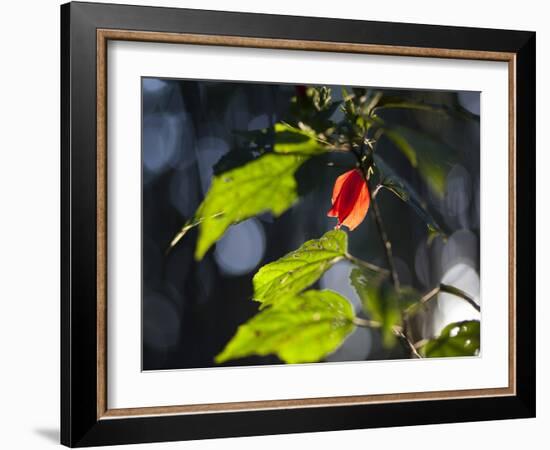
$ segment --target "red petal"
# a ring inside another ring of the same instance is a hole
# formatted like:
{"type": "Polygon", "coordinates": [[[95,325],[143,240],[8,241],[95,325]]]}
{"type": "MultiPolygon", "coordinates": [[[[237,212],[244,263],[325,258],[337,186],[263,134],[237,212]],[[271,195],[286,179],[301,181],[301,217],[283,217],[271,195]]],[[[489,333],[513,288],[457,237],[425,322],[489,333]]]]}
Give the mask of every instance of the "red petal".
{"type": "Polygon", "coordinates": [[[338,178],[335,183],[332,200],[333,206],[327,215],[330,217],[338,217],[338,226],[343,225],[348,226],[351,230],[358,226],[365,217],[370,201],[370,197],[367,186],[360,171],[356,169],[354,169],[345,173],[338,178]]]}
{"type": "Polygon", "coordinates": [[[332,198],[332,204],[334,204],[336,200],[336,199],[340,193],[344,184],[356,171],[356,169],[353,169],[347,172],[346,172],[338,177],[335,182],[333,189],[332,198]]]}
{"type": "Polygon", "coordinates": [[[357,179],[353,174],[346,179],[339,194],[334,202],[333,209],[336,213],[340,222],[343,222],[353,209],[361,190],[362,184],[362,179],[357,179]]]}
{"type": "Polygon", "coordinates": [[[370,204],[370,195],[367,184],[363,183],[360,193],[356,201],[352,210],[342,222],[342,224],[348,227],[351,231],[355,229],[358,225],[362,223],[368,211],[370,204]]]}

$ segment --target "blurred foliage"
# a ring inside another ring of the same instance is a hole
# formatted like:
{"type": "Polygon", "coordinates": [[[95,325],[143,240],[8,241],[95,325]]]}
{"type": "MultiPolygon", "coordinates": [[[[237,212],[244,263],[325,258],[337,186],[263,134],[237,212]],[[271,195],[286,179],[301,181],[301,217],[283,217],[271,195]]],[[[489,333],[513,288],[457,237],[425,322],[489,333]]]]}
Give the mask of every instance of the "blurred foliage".
{"type": "Polygon", "coordinates": [[[350,279],[352,284],[360,298],[365,312],[375,321],[379,323],[383,338],[383,342],[386,347],[390,347],[394,345],[396,340],[396,335],[402,330],[403,316],[403,312],[410,306],[420,300],[420,294],[411,287],[401,287],[398,292],[391,282],[387,274],[363,269],[356,268],[351,271],[350,279]]]}
{"type": "Polygon", "coordinates": [[[446,236],[440,225],[435,220],[427,208],[426,204],[410,184],[404,179],[395,173],[384,161],[379,155],[374,155],[375,164],[378,170],[379,178],[379,185],[393,193],[412,208],[416,213],[426,224],[431,238],[437,235],[446,236]]]}
{"type": "Polygon", "coordinates": [[[445,181],[450,170],[456,160],[453,156],[454,151],[450,148],[442,143],[437,141],[430,136],[402,126],[388,126],[383,122],[379,120],[374,122],[374,126],[386,136],[407,158],[413,167],[417,168],[419,172],[425,181],[440,198],[445,192],[445,181]],[[441,155],[446,155],[446,159],[442,159],[441,155]]]}

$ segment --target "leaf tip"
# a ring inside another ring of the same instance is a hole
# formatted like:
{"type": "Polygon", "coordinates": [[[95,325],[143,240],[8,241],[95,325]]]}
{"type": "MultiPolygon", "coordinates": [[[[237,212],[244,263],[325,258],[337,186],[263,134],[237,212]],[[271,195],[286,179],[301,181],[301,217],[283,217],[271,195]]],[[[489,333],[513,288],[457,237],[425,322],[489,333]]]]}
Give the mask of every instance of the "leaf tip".
{"type": "Polygon", "coordinates": [[[225,353],[226,353],[224,349],[221,353],[217,354],[214,358],[214,362],[217,364],[221,364],[225,362],[230,359],[225,353]]]}

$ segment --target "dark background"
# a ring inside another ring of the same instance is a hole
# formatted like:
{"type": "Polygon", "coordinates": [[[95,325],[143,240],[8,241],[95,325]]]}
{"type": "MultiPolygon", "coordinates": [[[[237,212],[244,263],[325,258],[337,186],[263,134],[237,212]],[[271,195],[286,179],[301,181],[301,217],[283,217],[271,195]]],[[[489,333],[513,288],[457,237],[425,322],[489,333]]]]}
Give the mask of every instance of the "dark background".
{"type": "MultiPolygon", "coordinates": [[[[300,202],[277,219],[265,214],[231,227],[200,263],[193,260],[197,230],[189,232],[167,256],[165,251],[170,241],[188,218],[192,216],[206,193],[213,173],[212,167],[222,155],[243,142],[234,131],[266,128],[285,117],[296,88],[291,85],[175,80],[143,78],[143,134],[142,138],[143,210],[143,370],[170,369],[216,366],[213,360],[241,324],[256,313],[258,304],[251,300],[253,275],[259,267],[295,249],[306,240],[319,237],[335,225],[335,219],[327,218],[334,179],[347,169],[326,166],[321,157],[304,164],[297,174],[301,196],[300,202]]],[[[428,112],[402,111],[387,113],[385,117],[431,135],[458,151],[459,159],[449,172],[446,195],[441,199],[432,194],[398,150],[383,137],[377,150],[426,199],[430,211],[450,236],[446,243],[440,237],[428,245],[425,225],[410,208],[389,192],[383,191],[378,198],[393,247],[400,280],[425,292],[442,281],[455,284],[477,298],[479,293],[479,124],[428,112]]],[[[328,357],[328,361],[401,358],[408,355],[399,345],[392,349],[383,348],[377,333],[363,328],[353,333],[339,350],[328,357]]],[[[419,338],[434,335],[445,323],[471,317],[472,313],[459,302],[449,301],[442,295],[424,315],[421,326],[415,331],[419,338]]],[[[366,220],[349,235],[351,254],[384,266],[384,254],[372,216],[368,214],[366,220]]],[[[480,94],[472,92],[401,91],[399,96],[448,106],[459,105],[479,115],[480,94]]],[[[318,285],[343,293],[358,309],[359,301],[348,281],[350,267],[343,261],[327,272],[318,285]]],[[[229,362],[224,365],[272,364],[281,362],[274,356],[249,358],[229,362]]],[[[341,98],[341,87],[332,87],[333,99],[341,98]]]]}

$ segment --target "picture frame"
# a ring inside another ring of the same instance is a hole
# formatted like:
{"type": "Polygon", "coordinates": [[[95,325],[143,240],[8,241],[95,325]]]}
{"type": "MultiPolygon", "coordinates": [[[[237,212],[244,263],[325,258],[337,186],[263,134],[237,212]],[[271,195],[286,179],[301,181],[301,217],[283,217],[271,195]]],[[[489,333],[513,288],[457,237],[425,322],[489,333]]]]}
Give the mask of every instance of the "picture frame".
{"type": "Polygon", "coordinates": [[[535,33],[531,32],[318,18],[71,2],[61,7],[61,442],[72,447],[337,430],[535,417],[535,102],[535,33]],[[502,157],[508,158],[508,191],[501,194],[508,199],[508,378],[507,387],[362,395],[231,402],[211,402],[198,405],[150,405],[138,408],[110,408],[108,403],[107,344],[109,337],[107,298],[107,185],[109,166],[107,162],[108,123],[107,46],[110,41],[153,42],[157,44],[288,50],[298,54],[309,51],[343,54],[381,55],[396,58],[418,58],[504,62],[508,68],[508,150],[502,157]]]}

